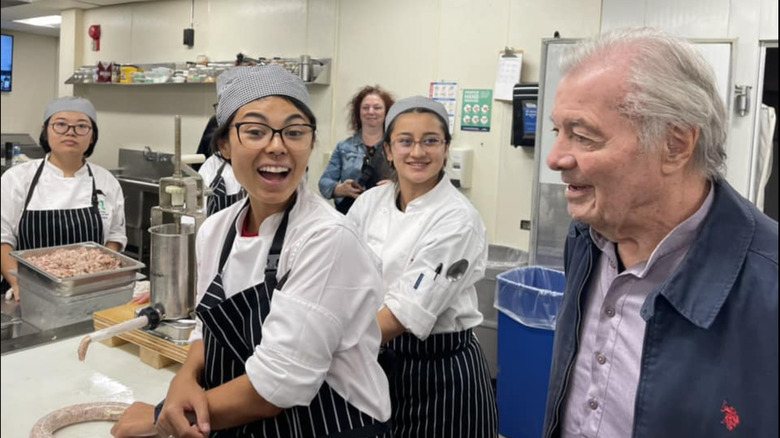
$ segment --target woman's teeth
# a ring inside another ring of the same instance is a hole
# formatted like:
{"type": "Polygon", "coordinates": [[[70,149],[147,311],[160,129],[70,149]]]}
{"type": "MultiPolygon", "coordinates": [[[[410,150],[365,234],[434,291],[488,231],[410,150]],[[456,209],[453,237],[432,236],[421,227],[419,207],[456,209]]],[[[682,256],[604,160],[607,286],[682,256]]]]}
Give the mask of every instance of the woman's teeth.
{"type": "Polygon", "coordinates": [[[277,173],[284,173],[289,171],[289,169],[285,167],[275,166],[264,166],[259,169],[260,172],[277,173]]]}

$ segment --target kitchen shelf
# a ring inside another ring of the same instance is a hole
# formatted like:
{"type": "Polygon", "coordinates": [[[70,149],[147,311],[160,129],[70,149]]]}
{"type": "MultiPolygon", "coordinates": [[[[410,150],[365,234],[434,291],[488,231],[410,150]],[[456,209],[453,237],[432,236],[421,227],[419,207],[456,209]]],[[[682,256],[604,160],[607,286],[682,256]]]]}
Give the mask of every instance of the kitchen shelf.
{"type": "MultiPolygon", "coordinates": [[[[72,76],[65,81],[65,84],[79,85],[119,87],[158,86],[172,85],[181,86],[214,85],[216,81],[178,82],[174,82],[169,79],[167,82],[151,83],[130,83],[96,82],[83,78],[84,72],[75,72],[72,76]]],[[[323,58],[319,59],[312,59],[313,65],[314,78],[311,82],[306,82],[306,85],[324,85],[326,86],[330,84],[331,63],[331,58],[323,58]]],[[[137,67],[143,71],[151,70],[156,67],[165,67],[173,70],[177,69],[176,64],[172,63],[156,63],[154,64],[124,64],[137,67]]],[[[209,67],[222,67],[230,63],[220,62],[218,63],[209,63],[209,67]]],[[[296,63],[298,58],[283,58],[286,63],[296,63]]],[[[81,69],[91,69],[93,66],[85,66],[81,69]]],[[[179,64],[180,69],[184,68],[179,64]]]]}

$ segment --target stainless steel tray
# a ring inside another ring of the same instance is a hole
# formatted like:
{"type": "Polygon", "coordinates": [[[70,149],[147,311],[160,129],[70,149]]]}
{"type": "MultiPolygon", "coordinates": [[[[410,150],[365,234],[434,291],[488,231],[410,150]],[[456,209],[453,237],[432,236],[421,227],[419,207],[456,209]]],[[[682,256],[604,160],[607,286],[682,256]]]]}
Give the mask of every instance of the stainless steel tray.
{"type": "Polygon", "coordinates": [[[18,275],[21,284],[24,279],[41,285],[56,295],[63,296],[72,296],[109,289],[128,284],[136,280],[136,271],[144,267],[143,263],[93,242],[75,244],[11,252],[11,256],[19,262],[18,275]],[[73,249],[81,247],[100,250],[115,257],[120,261],[120,265],[117,269],[67,278],[56,277],[46,272],[28,261],[28,257],[45,255],[60,249],[73,249]]]}

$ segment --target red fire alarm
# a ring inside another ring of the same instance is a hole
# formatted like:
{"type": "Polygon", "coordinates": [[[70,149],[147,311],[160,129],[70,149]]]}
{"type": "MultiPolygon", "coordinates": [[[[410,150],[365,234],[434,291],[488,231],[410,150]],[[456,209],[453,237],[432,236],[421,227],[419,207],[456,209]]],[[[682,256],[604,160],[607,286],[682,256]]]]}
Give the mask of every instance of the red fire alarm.
{"type": "Polygon", "coordinates": [[[88,34],[92,41],[92,51],[100,51],[100,47],[101,25],[92,25],[89,27],[88,34]]]}

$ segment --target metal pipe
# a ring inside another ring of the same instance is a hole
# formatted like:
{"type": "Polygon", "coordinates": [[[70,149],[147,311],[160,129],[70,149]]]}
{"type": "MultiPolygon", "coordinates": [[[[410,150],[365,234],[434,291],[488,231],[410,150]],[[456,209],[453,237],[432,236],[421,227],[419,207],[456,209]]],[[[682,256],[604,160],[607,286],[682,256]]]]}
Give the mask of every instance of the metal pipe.
{"type": "Polygon", "coordinates": [[[191,17],[190,28],[193,29],[194,27],[194,14],[195,0],[191,0],[191,17]]]}
{"type": "Polygon", "coordinates": [[[182,178],[181,163],[181,115],[175,115],[175,119],[174,158],[174,177],[178,179],[182,178]]]}

